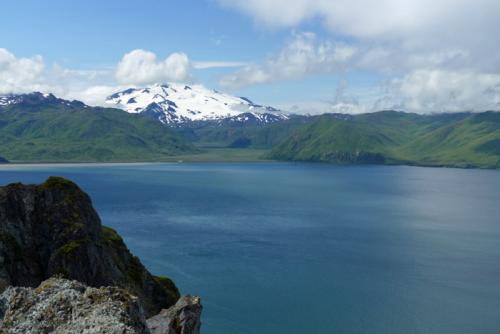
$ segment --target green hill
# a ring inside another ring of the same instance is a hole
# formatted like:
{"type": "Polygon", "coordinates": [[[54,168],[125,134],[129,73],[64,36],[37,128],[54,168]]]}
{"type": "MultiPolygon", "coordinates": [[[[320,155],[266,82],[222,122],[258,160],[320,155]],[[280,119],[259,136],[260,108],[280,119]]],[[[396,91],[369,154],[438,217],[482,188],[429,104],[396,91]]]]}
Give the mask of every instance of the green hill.
{"type": "Polygon", "coordinates": [[[326,115],[319,117],[312,123],[297,129],[271,151],[269,158],[281,160],[306,161],[316,161],[340,163],[412,164],[417,165],[493,168],[500,168],[500,113],[496,112],[447,114],[435,115],[421,115],[390,111],[384,111],[375,113],[352,116],[342,115],[326,115]]]}
{"type": "Polygon", "coordinates": [[[4,157],[10,161],[35,162],[104,162],[127,161],[163,161],[169,156],[197,152],[196,148],[188,141],[172,130],[157,122],[116,109],[96,108],[89,107],[77,102],[68,102],[63,100],[45,101],[38,99],[0,108],[0,156],[4,157]]]}

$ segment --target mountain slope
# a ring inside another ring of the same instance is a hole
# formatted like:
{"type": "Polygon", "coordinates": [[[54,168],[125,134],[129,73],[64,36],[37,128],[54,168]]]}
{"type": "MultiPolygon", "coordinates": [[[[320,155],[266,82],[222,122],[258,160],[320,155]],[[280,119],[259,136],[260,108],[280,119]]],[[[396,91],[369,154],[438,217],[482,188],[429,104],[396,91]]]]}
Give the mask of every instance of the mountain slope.
{"type": "Polygon", "coordinates": [[[0,107],[0,155],[11,161],[34,161],[38,162],[65,161],[160,161],[168,156],[184,153],[197,152],[193,145],[170,129],[159,123],[137,115],[132,115],[117,109],[94,108],[77,101],[72,102],[55,98],[53,95],[33,94],[10,96],[8,100],[4,97],[4,105],[0,107]]]}
{"type": "Polygon", "coordinates": [[[500,167],[500,112],[488,112],[476,114],[465,113],[455,114],[433,115],[428,116],[389,111],[353,116],[337,116],[327,115],[320,117],[314,122],[299,129],[272,150],[268,157],[281,160],[316,161],[343,163],[415,164],[416,165],[496,168],[500,167]]]}
{"type": "Polygon", "coordinates": [[[466,117],[443,125],[421,135],[393,151],[396,156],[407,157],[422,164],[431,165],[439,164],[459,166],[460,167],[483,167],[500,168],[500,112],[486,112],[477,114],[470,114],[466,117]]]}
{"type": "Polygon", "coordinates": [[[245,121],[245,116],[237,117],[241,114],[248,113],[262,124],[288,118],[273,107],[260,106],[245,98],[236,97],[213,90],[208,89],[200,85],[173,84],[155,85],[146,88],[128,89],[114,94],[108,97],[106,101],[110,106],[116,107],[131,113],[138,113],[160,121],[165,124],[173,125],[201,121],[212,121],[235,117],[235,121],[245,121]]]}
{"type": "Polygon", "coordinates": [[[218,147],[269,149],[283,141],[291,133],[295,130],[312,121],[314,118],[302,116],[290,116],[288,119],[274,122],[265,123],[263,124],[256,121],[247,120],[242,122],[229,118],[214,122],[202,122],[186,127],[177,127],[176,130],[184,136],[192,141],[196,146],[211,147],[218,147]]]}

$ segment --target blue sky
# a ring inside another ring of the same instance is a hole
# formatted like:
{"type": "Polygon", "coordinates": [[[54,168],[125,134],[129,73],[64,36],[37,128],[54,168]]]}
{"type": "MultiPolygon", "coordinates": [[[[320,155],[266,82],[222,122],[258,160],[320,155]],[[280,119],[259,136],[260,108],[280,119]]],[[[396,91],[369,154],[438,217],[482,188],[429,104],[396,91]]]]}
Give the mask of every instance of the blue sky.
{"type": "Polygon", "coordinates": [[[452,111],[497,105],[500,101],[500,68],[498,59],[482,59],[480,53],[500,51],[499,42],[493,37],[483,37],[499,27],[494,13],[499,4],[493,0],[465,1],[431,0],[382,0],[375,6],[368,0],[286,0],[266,1],[260,0],[114,1],[33,1],[3,1],[0,16],[0,67],[0,93],[27,91],[34,89],[52,90],[59,95],[97,102],[105,92],[129,86],[147,85],[157,81],[187,81],[249,97],[257,102],[307,112],[338,111],[355,112],[372,111],[377,108],[397,108],[423,112],[452,111]],[[132,74],[135,70],[150,73],[139,80],[132,74]],[[200,62],[212,62],[209,68],[200,69],[200,62]],[[125,56],[137,49],[147,52],[125,56]],[[172,54],[176,55],[168,66],[166,60],[172,54]],[[443,33],[445,26],[454,33],[443,33]],[[120,66],[127,70],[118,74],[120,66]],[[437,93],[436,86],[443,87],[437,93]]]}

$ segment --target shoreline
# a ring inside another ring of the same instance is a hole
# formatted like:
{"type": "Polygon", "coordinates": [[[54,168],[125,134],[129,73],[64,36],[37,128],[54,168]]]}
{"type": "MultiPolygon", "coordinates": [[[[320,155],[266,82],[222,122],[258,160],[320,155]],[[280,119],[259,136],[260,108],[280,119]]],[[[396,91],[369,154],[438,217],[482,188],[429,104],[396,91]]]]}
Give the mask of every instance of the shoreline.
{"type": "Polygon", "coordinates": [[[270,160],[259,159],[261,160],[209,160],[167,161],[121,162],[17,162],[0,164],[0,170],[8,170],[17,168],[42,167],[50,168],[53,167],[73,168],[82,167],[107,167],[161,165],[166,164],[170,165],[185,164],[205,164],[209,163],[216,164],[264,164],[277,163],[294,165],[299,164],[338,167],[350,167],[354,168],[365,167],[408,167],[425,168],[448,169],[473,170],[486,171],[500,171],[500,168],[472,167],[467,167],[440,165],[398,164],[391,163],[387,164],[337,164],[325,162],[313,161],[270,160]]]}

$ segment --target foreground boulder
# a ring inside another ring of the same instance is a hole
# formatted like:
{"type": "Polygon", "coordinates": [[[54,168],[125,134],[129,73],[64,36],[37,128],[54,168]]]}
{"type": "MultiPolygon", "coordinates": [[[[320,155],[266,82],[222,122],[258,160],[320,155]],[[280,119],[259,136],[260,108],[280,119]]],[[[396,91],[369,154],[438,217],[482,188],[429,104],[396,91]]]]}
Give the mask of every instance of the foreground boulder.
{"type": "Polygon", "coordinates": [[[41,282],[55,275],[79,281],[93,287],[112,286],[123,288],[138,297],[146,316],[151,316],[175,304],[179,298],[179,293],[173,282],[165,277],[156,277],[150,274],[136,257],[131,254],[118,234],[113,230],[102,225],[88,195],[72,182],[58,177],[50,177],[45,183],[38,185],[11,184],[0,188],[0,292],[9,286],[37,287],[41,282]]]}
{"type": "Polygon", "coordinates": [[[43,282],[38,288],[9,287],[0,296],[0,333],[40,333],[133,334],[199,334],[201,306],[198,297],[182,297],[176,304],[146,322],[142,308],[137,298],[124,289],[113,287],[92,288],[86,286],[80,282],[57,278],[52,278],[43,282]],[[154,327],[148,328],[150,322],[154,327]]]}

